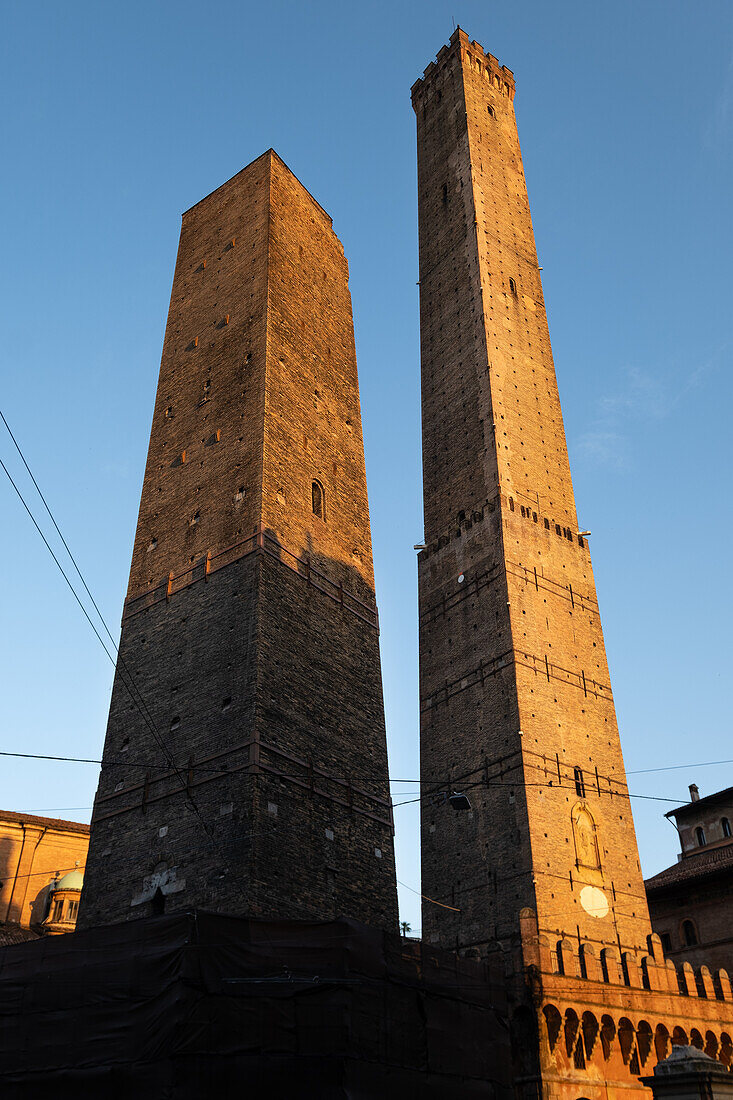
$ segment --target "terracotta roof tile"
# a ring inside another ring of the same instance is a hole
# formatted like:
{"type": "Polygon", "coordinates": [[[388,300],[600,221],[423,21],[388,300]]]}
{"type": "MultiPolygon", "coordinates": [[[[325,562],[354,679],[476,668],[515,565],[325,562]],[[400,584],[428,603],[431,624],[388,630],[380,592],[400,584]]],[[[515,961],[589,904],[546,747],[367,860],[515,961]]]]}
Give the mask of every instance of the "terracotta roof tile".
{"type": "Polygon", "coordinates": [[[40,938],[38,934],[30,929],[22,927],[14,923],[0,923],[0,946],[16,944],[40,938]]]}
{"type": "Polygon", "coordinates": [[[37,816],[19,811],[6,811],[0,810],[0,822],[9,821],[18,824],[31,824],[54,828],[63,831],[77,832],[88,834],[90,829],[89,824],[69,821],[62,819],[55,819],[37,816]]]}
{"type": "Polygon", "coordinates": [[[687,857],[646,880],[645,885],[647,892],[683,883],[688,883],[693,880],[728,871],[733,873],[733,844],[729,844],[722,847],[714,848],[687,857]]]}

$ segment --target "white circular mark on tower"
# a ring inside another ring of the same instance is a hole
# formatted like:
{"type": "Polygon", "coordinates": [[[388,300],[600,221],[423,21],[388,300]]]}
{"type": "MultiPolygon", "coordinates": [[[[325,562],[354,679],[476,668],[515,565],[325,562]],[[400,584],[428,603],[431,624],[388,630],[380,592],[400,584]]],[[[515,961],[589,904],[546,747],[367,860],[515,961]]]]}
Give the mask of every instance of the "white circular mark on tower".
{"type": "Polygon", "coordinates": [[[465,581],[465,576],[462,572],[458,577],[458,583],[461,584],[465,581]]]}
{"type": "Polygon", "coordinates": [[[609,904],[606,895],[600,888],[593,886],[584,886],[580,893],[580,901],[583,908],[590,916],[601,918],[606,916],[609,911],[609,904]]]}

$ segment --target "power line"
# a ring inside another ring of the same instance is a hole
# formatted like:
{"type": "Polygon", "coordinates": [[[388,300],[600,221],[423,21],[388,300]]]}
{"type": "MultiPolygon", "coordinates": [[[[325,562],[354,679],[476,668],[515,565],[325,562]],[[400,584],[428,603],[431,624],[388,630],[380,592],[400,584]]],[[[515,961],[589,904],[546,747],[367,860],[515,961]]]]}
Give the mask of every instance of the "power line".
{"type": "MultiPolygon", "coordinates": [[[[154,721],[133,676],[120,653],[119,648],[68,544],[10,426],[1,409],[0,416],[31,480],[90,600],[117,656],[116,664],[96,630],[71,583],[61,567],[24,499],[4,465],[3,467],[20,499],[56,563],[108,656],[117,670],[120,665],[129,681],[121,676],[124,685],[157,740],[155,725],[154,721]],[[134,693],[132,687],[136,689],[138,699],[134,693]]],[[[161,742],[160,746],[172,763],[172,757],[161,742]]],[[[184,786],[183,778],[178,776],[184,786]]]]}
{"type": "MultiPolygon", "coordinates": [[[[161,764],[131,760],[117,760],[90,758],[79,758],[42,754],[34,754],[5,751],[0,751],[0,756],[5,757],[63,762],[98,764],[104,766],[123,766],[150,770],[171,768],[178,774],[178,768],[173,763],[161,764]]],[[[393,808],[420,802],[447,792],[447,787],[455,786],[464,791],[478,787],[504,787],[509,788],[532,787],[561,790],[574,788],[574,783],[566,784],[549,781],[545,783],[536,783],[525,781],[481,780],[470,783],[447,784],[445,790],[434,790],[427,794],[393,804],[393,808]]],[[[678,803],[680,799],[626,792],[617,792],[612,797],[625,797],[678,803]]],[[[227,774],[228,770],[225,766],[214,768],[199,767],[194,764],[191,769],[199,773],[227,774]]],[[[277,778],[302,778],[309,773],[305,772],[300,773],[286,774],[278,774],[277,778]]],[[[318,778],[346,781],[355,777],[322,776],[318,778]]],[[[388,781],[392,783],[402,782],[420,784],[418,780],[395,779],[388,781]]],[[[370,782],[370,780],[357,777],[357,782],[370,782]]],[[[382,782],[381,778],[371,782],[382,782]]]]}
{"type": "Polygon", "coordinates": [[[115,650],[119,653],[118,647],[90,590],[71,550],[59,527],[57,522],[27,462],[22,450],[11,429],[1,409],[0,416],[31,480],[71,561],[82,584],[115,650]]]}
{"type": "MultiPolygon", "coordinates": [[[[7,751],[0,751],[0,757],[78,763],[96,764],[106,767],[115,766],[154,770],[172,769],[180,779],[179,767],[172,761],[165,764],[145,761],[70,757],[46,754],[36,754],[7,751]]],[[[566,784],[550,781],[537,783],[524,780],[511,781],[483,779],[468,783],[456,782],[438,790],[434,789],[427,794],[392,804],[393,808],[421,802],[447,793],[447,787],[454,787],[469,791],[478,787],[500,787],[507,788],[530,787],[559,790],[574,789],[574,782],[566,784]]],[[[678,803],[681,799],[624,791],[618,791],[613,794],[603,791],[601,795],[678,803]]],[[[191,769],[200,774],[227,774],[228,767],[208,768],[194,765],[191,769]]],[[[299,773],[282,773],[275,777],[284,779],[302,778],[309,773],[305,772],[299,773]]],[[[345,782],[355,779],[351,776],[318,776],[322,779],[345,782]]],[[[420,780],[392,779],[388,783],[408,783],[420,785],[420,780]]],[[[373,780],[357,776],[357,782],[383,782],[382,778],[373,780]]],[[[703,766],[699,764],[684,767],[703,766]]],[[[666,769],[648,769],[653,771],[666,769]]]]}
{"type": "MultiPolygon", "coordinates": [[[[4,415],[0,409],[0,416],[36,489],[70,559],[87,593],[117,656],[117,660],[112,656],[53,550],[36,520],[30,508],[2,460],[0,462],[11,484],[66,582],[109,659],[118,672],[121,665],[130,682],[121,675],[121,680],[157,741],[158,733],[149,710],[141,694],[134,683],[134,679],[119,652],[119,648],[93,596],[46,500],[4,415]],[[132,689],[137,689],[138,699],[132,689]]],[[[158,745],[173,764],[173,759],[160,739],[158,745]]]]}
{"type": "Polygon", "coordinates": [[[645,774],[673,770],[682,770],[708,766],[724,765],[733,763],[733,759],[726,759],[724,760],[710,761],[681,765],[673,765],[655,768],[645,769],[636,769],[627,771],[627,774],[645,774]]]}
{"type": "MultiPolygon", "coordinates": [[[[58,755],[25,753],[9,751],[0,751],[0,757],[5,757],[56,762],[84,763],[102,765],[103,767],[120,766],[152,770],[163,770],[172,768],[170,763],[158,763],[131,759],[93,758],[78,758],[58,755]]],[[[186,764],[186,770],[190,767],[198,773],[228,774],[229,770],[227,766],[209,767],[186,764]]],[[[342,776],[320,775],[314,772],[314,778],[346,782],[354,780],[354,776],[342,776]]],[[[278,778],[303,778],[309,775],[308,770],[298,773],[277,773],[278,778]]],[[[382,777],[375,779],[356,777],[356,782],[365,783],[382,783],[382,777]]],[[[389,783],[409,783],[419,785],[419,780],[393,779],[389,783]]]]}
{"type": "MultiPolygon", "coordinates": [[[[179,780],[188,802],[214,846],[219,847],[190,791],[189,787],[157,727],[141,693],[119,650],[118,646],[34,475],[1,409],[0,416],[92,605],[117,655],[116,662],[50,544],[4,462],[0,460],[4,472],[108,658],[120,675],[121,680],[161,750],[167,759],[167,765],[158,765],[127,760],[115,761],[8,752],[1,752],[1,756],[28,759],[42,759],[58,762],[70,762],[145,768],[170,768],[179,780]]],[[[538,783],[493,781],[489,778],[462,785],[464,789],[495,786],[530,786],[547,788],[572,789],[573,784],[538,783]]],[[[733,759],[647,769],[636,769],[627,774],[641,774],[733,763],[733,759]]],[[[680,800],[627,792],[616,792],[626,797],[668,802],[676,802],[680,800]]],[[[434,792],[393,804],[394,808],[423,801],[441,792],[434,792]]],[[[402,886],[434,904],[460,912],[454,907],[445,905],[400,882],[402,886]]],[[[390,781],[420,785],[420,780],[401,779],[390,781]]],[[[224,773],[227,769],[210,769],[198,768],[199,772],[207,771],[224,773]]],[[[224,856],[224,862],[228,870],[228,862],[224,856]]]]}
{"type": "Polygon", "coordinates": [[[418,890],[409,886],[397,878],[397,883],[410,891],[414,893],[422,899],[426,900],[437,906],[457,912],[461,912],[461,909],[445,904],[423,894],[418,890]]]}
{"type": "Polygon", "coordinates": [[[18,497],[59,570],[71,592],[96,636],[113,665],[115,661],[78,595],[64,569],[37,522],[24,498],[2,459],[0,459],[0,464],[18,497]]]}
{"type": "Polygon", "coordinates": [[[0,463],[15,492],[54,561],[102,647],[147,725],[155,741],[168,760],[181,785],[188,803],[199,820],[204,831],[214,847],[218,848],[227,870],[232,870],[217,841],[211,832],[185,780],[167,747],[138,689],[139,701],[132,689],[135,685],[108,627],[91,594],[84,578],[32,473],[23,453],[0,409],[0,415],[44,505],[90,598],[118,656],[117,662],[111,654],[59,560],[35,518],[30,508],[1,458],[0,463]],[[130,677],[129,683],[121,673],[120,665],[130,677]]]}
{"type": "MultiPolygon", "coordinates": [[[[478,780],[467,784],[448,784],[453,788],[462,792],[480,787],[505,787],[512,788],[531,787],[558,790],[567,790],[574,789],[574,783],[567,784],[550,782],[544,783],[534,783],[523,780],[511,782],[484,780],[478,780]]],[[[627,792],[616,792],[612,797],[634,798],[676,803],[680,802],[680,798],[670,798],[627,792]]],[[[393,808],[410,804],[418,803],[447,793],[447,789],[436,791],[397,803],[393,803],[393,808]]],[[[611,797],[611,792],[601,792],[607,794],[611,797]]]]}

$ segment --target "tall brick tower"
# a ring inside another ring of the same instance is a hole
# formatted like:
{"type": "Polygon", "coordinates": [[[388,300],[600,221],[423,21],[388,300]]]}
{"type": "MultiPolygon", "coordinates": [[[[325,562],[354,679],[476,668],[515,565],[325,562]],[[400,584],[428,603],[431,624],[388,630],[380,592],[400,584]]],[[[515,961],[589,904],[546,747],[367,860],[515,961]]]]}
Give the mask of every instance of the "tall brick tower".
{"type": "Polygon", "coordinates": [[[412,91],[418,121],[425,542],[419,561],[422,736],[422,780],[428,791],[465,786],[473,809],[464,815],[428,802],[423,815],[424,893],[455,905],[459,912],[428,905],[423,920],[429,936],[460,947],[484,947],[518,935],[518,910],[536,908],[541,928],[601,943],[640,947],[650,930],[587,542],[579,530],[513,106],[513,74],[459,31],[412,91]]]}
{"type": "Polygon", "coordinates": [[[470,954],[503,953],[513,1002],[516,1095],[598,1100],[626,1096],[673,1043],[699,1045],[730,1066],[733,999],[727,974],[665,962],[658,936],[651,933],[587,542],[579,529],[514,112],[514,75],[458,29],[411,91],[417,118],[425,547],[419,555],[422,847],[423,935],[431,941],[470,954]]]}
{"type": "Polygon", "coordinates": [[[397,907],[372,555],[347,261],[329,216],[271,150],[187,212],[183,218],[99,787],[96,797],[79,927],[122,921],[156,911],[196,907],[272,918],[325,919],[342,913],[391,930],[397,926],[397,907]]]}

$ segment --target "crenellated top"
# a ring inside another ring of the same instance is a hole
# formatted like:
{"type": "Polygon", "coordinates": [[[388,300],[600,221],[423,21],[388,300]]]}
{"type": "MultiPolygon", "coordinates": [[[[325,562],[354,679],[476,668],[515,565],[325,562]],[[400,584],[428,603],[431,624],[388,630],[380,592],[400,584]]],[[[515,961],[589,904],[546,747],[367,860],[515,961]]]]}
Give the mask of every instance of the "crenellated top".
{"type": "Polygon", "coordinates": [[[515,84],[513,72],[499,63],[496,57],[485,51],[481,45],[474,40],[470,40],[467,34],[459,27],[454,32],[448,44],[438,52],[435,62],[431,62],[425,70],[423,76],[416,81],[411,90],[413,106],[415,110],[423,96],[429,94],[435,82],[435,78],[451,67],[456,58],[464,60],[468,65],[474,67],[493,88],[497,92],[513,100],[515,93],[515,84]]]}
{"type": "Polygon", "coordinates": [[[553,976],[628,988],[676,997],[680,996],[730,1004],[730,1018],[733,1023],[733,994],[730,978],[725,968],[713,972],[705,965],[695,968],[687,961],[678,966],[670,959],[665,958],[660,937],[654,932],[647,937],[647,952],[622,951],[614,945],[601,946],[565,937],[555,941],[548,933],[537,933],[536,915],[533,909],[523,909],[520,914],[525,960],[528,966],[534,967],[543,985],[552,985],[553,976]]]}

